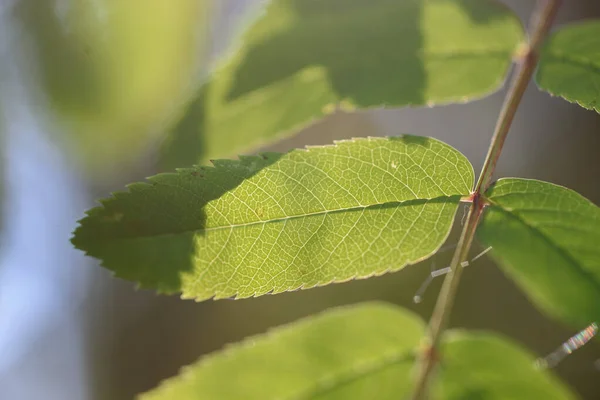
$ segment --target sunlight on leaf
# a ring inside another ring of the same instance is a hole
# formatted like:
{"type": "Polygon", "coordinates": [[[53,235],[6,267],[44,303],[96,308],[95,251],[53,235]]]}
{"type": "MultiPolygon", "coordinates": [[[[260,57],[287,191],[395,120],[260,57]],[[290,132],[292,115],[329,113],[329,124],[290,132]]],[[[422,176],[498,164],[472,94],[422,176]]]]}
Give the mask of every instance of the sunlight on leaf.
{"type": "Polygon", "coordinates": [[[539,87],[553,95],[560,96],[567,100],[578,104],[583,107],[600,113],[600,20],[595,20],[569,25],[557,31],[549,40],[543,51],[536,80],[539,87]]]}
{"type": "Polygon", "coordinates": [[[424,331],[423,322],[416,316],[389,305],[377,303],[367,303],[358,306],[338,308],[276,329],[264,335],[248,338],[241,343],[232,345],[221,352],[215,353],[184,369],[179,377],[165,382],[156,390],[140,397],[145,400],[186,399],[336,399],[359,398],[396,399],[409,393],[410,385],[409,375],[414,359],[414,352],[424,331]]]}
{"type": "Polygon", "coordinates": [[[190,143],[201,144],[194,162],[253,149],[295,132],[316,120],[339,109],[347,111],[383,106],[420,106],[464,102],[490,94],[503,83],[513,52],[523,35],[522,27],[517,17],[505,6],[489,0],[325,0],[317,1],[295,0],[272,0],[263,15],[244,35],[241,44],[235,44],[229,58],[225,60],[198,94],[194,106],[188,111],[194,116],[195,128],[188,123],[176,126],[164,148],[164,157],[168,160],[179,159],[181,152],[189,162],[190,143]],[[202,136],[194,142],[192,135],[202,136]]]}
{"type": "Polygon", "coordinates": [[[492,203],[485,212],[483,220],[477,232],[480,240],[487,246],[493,246],[491,254],[505,272],[521,286],[533,302],[546,312],[580,329],[595,321],[600,321],[600,208],[572,190],[549,183],[533,180],[511,178],[499,180],[486,194],[492,203]]]}
{"type": "Polygon", "coordinates": [[[407,135],[402,137],[357,139],[339,142],[334,145],[297,150],[284,154],[271,153],[234,160],[216,160],[213,167],[197,167],[150,178],[148,183],[132,184],[128,193],[116,193],[113,198],[103,201],[103,206],[90,211],[75,233],[73,244],[98,259],[118,276],[167,293],[182,292],[183,297],[196,299],[257,296],[373,276],[400,269],[434,254],[447,237],[461,197],[470,194],[474,178],[472,167],[466,158],[455,149],[435,139],[407,135]]]}
{"type": "Polygon", "coordinates": [[[479,400],[524,399],[566,400],[578,398],[573,392],[550,372],[538,370],[535,366],[536,357],[509,339],[496,334],[453,330],[446,335],[442,351],[443,357],[440,373],[439,399],[454,400],[475,399],[479,400]]]}
{"type": "MultiPolygon", "coordinates": [[[[361,399],[395,400],[407,398],[411,392],[415,358],[424,329],[424,323],[416,316],[398,307],[382,303],[365,303],[331,310],[273,330],[265,335],[253,337],[199,360],[196,364],[186,367],[179,376],[165,381],[156,389],[140,396],[141,400],[241,399],[338,400],[361,399]]],[[[472,334],[461,332],[452,334],[444,346],[444,357],[440,372],[440,381],[433,391],[442,399],[539,399],[554,400],[575,398],[550,374],[534,370],[534,357],[510,342],[493,335],[480,333],[472,334]]]]}

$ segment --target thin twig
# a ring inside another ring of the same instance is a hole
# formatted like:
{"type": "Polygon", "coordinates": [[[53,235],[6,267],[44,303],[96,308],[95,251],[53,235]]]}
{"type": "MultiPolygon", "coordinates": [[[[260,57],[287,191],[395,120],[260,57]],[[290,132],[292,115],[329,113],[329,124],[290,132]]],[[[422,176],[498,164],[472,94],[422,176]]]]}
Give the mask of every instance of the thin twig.
{"type": "Polygon", "coordinates": [[[538,7],[531,20],[532,32],[528,43],[523,46],[518,55],[518,69],[512,80],[495,128],[490,147],[475,189],[475,193],[484,193],[489,186],[498,160],[521,99],[536,68],[539,56],[539,49],[551,26],[560,4],[560,0],[538,0],[538,7]]]}
{"type": "Polygon", "coordinates": [[[450,265],[450,270],[445,279],[429,324],[428,341],[419,361],[418,374],[412,400],[422,400],[426,398],[431,379],[440,357],[439,345],[453,305],[462,271],[461,263],[466,260],[485,204],[483,195],[489,186],[507,135],[523,95],[537,65],[540,47],[548,33],[553,22],[560,4],[560,0],[540,0],[530,22],[531,34],[528,42],[518,54],[517,69],[513,77],[497,122],[491,144],[474,192],[472,196],[472,202],[457,247],[450,265]]]}

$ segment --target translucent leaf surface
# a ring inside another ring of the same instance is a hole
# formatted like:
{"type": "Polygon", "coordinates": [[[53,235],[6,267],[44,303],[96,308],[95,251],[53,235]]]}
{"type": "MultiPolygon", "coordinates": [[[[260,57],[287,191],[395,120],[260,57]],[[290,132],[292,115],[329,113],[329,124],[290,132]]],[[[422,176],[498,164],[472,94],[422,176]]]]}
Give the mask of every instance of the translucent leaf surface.
{"type": "MultiPolygon", "coordinates": [[[[317,1],[295,0],[274,0],[269,2],[263,15],[244,35],[241,44],[236,43],[229,57],[202,89],[190,112],[196,119],[196,134],[200,136],[205,159],[246,151],[298,130],[315,120],[340,108],[345,110],[381,106],[431,105],[466,101],[489,94],[502,84],[514,50],[523,35],[522,27],[517,17],[503,5],[487,0],[323,0],[317,1]]],[[[177,128],[165,148],[165,159],[182,158],[189,162],[191,137],[189,130],[177,128]]]]}
{"type": "Polygon", "coordinates": [[[550,183],[523,179],[501,179],[486,193],[492,203],[486,211],[478,232],[480,240],[493,248],[491,254],[499,263],[503,270],[523,288],[533,302],[549,313],[582,328],[593,321],[600,321],[600,209],[588,200],[571,190],[550,183]]]}
{"type": "Polygon", "coordinates": [[[536,357],[517,344],[499,335],[481,332],[449,331],[443,347],[443,357],[440,375],[439,392],[438,399],[453,400],[475,399],[479,400],[528,399],[574,399],[578,398],[570,389],[549,372],[543,372],[535,367],[536,357]]]}
{"type": "Polygon", "coordinates": [[[559,30],[551,37],[542,54],[536,78],[537,83],[540,88],[554,95],[560,96],[569,101],[574,102],[587,109],[591,109],[600,113],[600,20],[595,20],[569,25],[559,30]]]}
{"type": "MultiPolygon", "coordinates": [[[[248,339],[207,357],[184,369],[179,377],[165,381],[156,389],[141,396],[142,400],[242,399],[331,400],[369,399],[392,400],[408,398],[412,389],[413,371],[416,351],[424,331],[423,323],[418,317],[394,306],[378,303],[366,303],[360,305],[333,310],[277,329],[265,335],[248,339]]],[[[433,390],[439,399],[573,399],[566,388],[549,375],[535,370],[533,357],[511,343],[491,335],[459,333],[454,335],[444,346],[445,353],[440,376],[441,380],[433,390]]]]}
{"type": "Polygon", "coordinates": [[[221,160],[214,162],[214,166],[180,170],[174,174],[163,174],[150,178],[148,183],[130,185],[129,193],[117,193],[101,207],[91,210],[75,233],[73,243],[101,261],[119,276],[165,292],[181,291],[186,298],[246,297],[316,286],[393,271],[432,255],[446,239],[461,197],[469,194],[473,184],[473,170],[467,159],[455,149],[434,139],[414,136],[402,136],[393,138],[368,138],[339,142],[334,145],[293,151],[285,155],[272,153],[254,157],[242,157],[239,161],[221,160]]]}

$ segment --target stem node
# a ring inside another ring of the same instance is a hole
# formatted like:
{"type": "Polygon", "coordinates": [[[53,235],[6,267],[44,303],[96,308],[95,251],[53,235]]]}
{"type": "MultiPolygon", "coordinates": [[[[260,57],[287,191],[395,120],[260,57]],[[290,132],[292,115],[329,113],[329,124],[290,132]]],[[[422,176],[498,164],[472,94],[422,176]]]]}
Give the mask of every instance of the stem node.
{"type": "Polygon", "coordinates": [[[414,391],[412,396],[412,400],[422,400],[426,398],[430,382],[440,358],[439,345],[443,333],[447,324],[457,291],[463,266],[467,258],[480,218],[487,203],[484,193],[491,184],[496,165],[520,102],[537,65],[539,50],[544,39],[547,35],[557,12],[560,0],[538,0],[538,7],[532,16],[530,40],[517,51],[517,69],[513,77],[497,122],[487,156],[474,191],[468,198],[471,202],[467,216],[457,247],[450,265],[450,270],[445,279],[430,321],[428,343],[419,360],[419,369],[414,391]]]}

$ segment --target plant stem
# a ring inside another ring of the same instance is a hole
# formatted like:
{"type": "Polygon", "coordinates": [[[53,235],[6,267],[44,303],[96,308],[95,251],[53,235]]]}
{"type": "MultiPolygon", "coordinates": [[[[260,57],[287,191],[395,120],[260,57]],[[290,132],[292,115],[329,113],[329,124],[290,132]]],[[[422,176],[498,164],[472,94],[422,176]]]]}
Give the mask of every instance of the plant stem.
{"type": "Polygon", "coordinates": [[[446,276],[429,324],[428,337],[428,342],[421,356],[417,379],[412,399],[421,400],[426,398],[429,384],[440,357],[439,345],[454,303],[464,263],[468,256],[481,215],[485,206],[485,200],[483,195],[490,185],[493,174],[511,125],[521,100],[536,67],[539,57],[539,50],[553,22],[560,4],[560,0],[538,0],[538,4],[530,23],[531,34],[528,42],[518,54],[517,69],[513,77],[502,107],[482,170],[471,198],[472,202],[455,252],[450,265],[450,271],[446,276]]]}
{"type": "Polygon", "coordinates": [[[525,44],[519,55],[517,71],[512,81],[499,116],[489,150],[475,189],[475,193],[484,193],[488,188],[500,154],[522,97],[536,68],[539,56],[539,49],[551,26],[560,4],[560,0],[538,0],[539,7],[533,15],[531,21],[532,33],[528,44],[525,44]]]}

